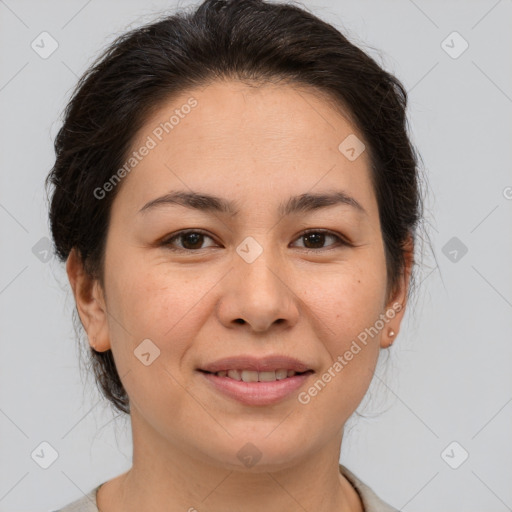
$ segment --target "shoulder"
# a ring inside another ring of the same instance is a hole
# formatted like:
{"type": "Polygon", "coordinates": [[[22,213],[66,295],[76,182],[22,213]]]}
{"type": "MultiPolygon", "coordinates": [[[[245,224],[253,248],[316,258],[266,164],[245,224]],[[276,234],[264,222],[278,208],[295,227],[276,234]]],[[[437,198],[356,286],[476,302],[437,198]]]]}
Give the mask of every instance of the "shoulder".
{"type": "Polygon", "coordinates": [[[364,512],[400,512],[380,499],[371,488],[362,481],[347,468],[340,464],[340,471],[354,487],[360,496],[364,507],[364,512]]]}
{"type": "Polygon", "coordinates": [[[53,512],[99,512],[97,505],[96,497],[97,491],[102,484],[100,484],[94,488],[86,494],[80,498],[72,502],[60,509],[53,512]]]}

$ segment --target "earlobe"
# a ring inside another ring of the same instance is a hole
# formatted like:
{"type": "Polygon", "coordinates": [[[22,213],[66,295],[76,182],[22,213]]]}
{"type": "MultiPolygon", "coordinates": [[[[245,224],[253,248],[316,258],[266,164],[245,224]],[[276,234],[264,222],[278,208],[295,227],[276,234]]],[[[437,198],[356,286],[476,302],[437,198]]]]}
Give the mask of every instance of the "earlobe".
{"type": "Polygon", "coordinates": [[[393,343],[396,335],[395,331],[391,328],[389,328],[387,332],[387,336],[386,340],[382,340],[381,343],[382,348],[389,348],[393,343]]]}
{"type": "Polygon", "coordinates": [[[88,336],[90,345],[98,352],[102,352],[110,348],[110,344],[105,300],[100,284],[97,279],[92,278],[85,270],[81,259],[77,251],[74,247],[68,257],[66,264],[66,270],[73,293],[78,313],[82,324],[88,336]]]}
{"type": "Polygon", "coordinates": [[[387,308],[385,313],[388,323],[381,337],[381,341],[380,342],[381,348],[388,348],[392,345],[396,338],[399,331],[399,327],[401,323],[405,311],[405,307],[403,303],[396,301],[391,305],[393,306],[387,308]]]}

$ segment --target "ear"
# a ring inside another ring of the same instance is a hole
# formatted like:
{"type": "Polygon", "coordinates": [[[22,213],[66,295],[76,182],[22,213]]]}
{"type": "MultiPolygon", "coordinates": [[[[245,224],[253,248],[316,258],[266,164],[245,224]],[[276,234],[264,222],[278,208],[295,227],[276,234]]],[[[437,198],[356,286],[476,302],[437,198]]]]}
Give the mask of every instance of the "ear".
{"type": "Polygon", "coordinates": [[[98,280],[93,278],[87,274],[77,250],[73,248],[68,257],[66,264],[66,270],[74,296],[77,309],[82,323],[89,339],[89,343],[96,351],[101,352],[110,349],[110,341],[108,331],[108,327],[106,307],[103,291],[98,280]]]}
{"type": "Polygon", "coordinates": [[[405,265],[402,273],[399,277],[398,281],[386,305],[385,312],[386,316],[389,320],[382,334],[380,344],[382,348],[389,348],[397,336],[406,310],[407,296],[409,289],[411,275],[414,263],[414,242],[412,236],[409,236],[403,248],[405,265]],[[392,335],[389,333],[395,333],[392,335]]]}

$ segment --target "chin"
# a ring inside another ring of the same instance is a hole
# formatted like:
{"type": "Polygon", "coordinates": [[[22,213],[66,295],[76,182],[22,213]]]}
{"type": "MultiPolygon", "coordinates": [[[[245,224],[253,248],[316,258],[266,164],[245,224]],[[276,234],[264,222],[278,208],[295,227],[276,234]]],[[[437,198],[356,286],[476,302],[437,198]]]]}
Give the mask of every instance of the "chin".
{"type": "Polygon", "coordinates": [[[283,430],[280,436],[271,431],[276,428],[275,422],[270,428],[262,429],[263,433],[255,432],[251,435],[242,430],[238,436],[233,431],[229,430],[233,437],[229,439],[225,445],[212,447],[211,443],[207,456],[213,464],[222,466],[225,470],[257,473],[284,470],[295,465],[300,458],[306,457],[307,453],[314,450],[314,446],[308,447],[304,445],[304,439],[295,439],[289,436],[290,430],[283,430]]]}

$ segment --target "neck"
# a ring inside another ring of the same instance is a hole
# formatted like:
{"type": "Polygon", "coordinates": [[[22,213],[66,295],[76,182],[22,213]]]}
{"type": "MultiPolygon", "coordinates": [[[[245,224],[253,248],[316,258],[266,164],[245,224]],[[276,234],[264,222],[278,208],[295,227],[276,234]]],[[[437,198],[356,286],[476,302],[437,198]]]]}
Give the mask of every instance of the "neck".
{"type": "Polygon", "coordinates": [[[320,450],[275,469],[261,468],[257,465],[249,470],[239,471],[224,468],[211,460],[193,456],[155,433],[148,431],[148,426],[132,411],[133,453],[133,464],[131,469],[101,487],[97,496],[99,509],[105,512],[151,510],[155,511],[222,512],[229,510],[243,510],[247,512],[281,512],[285,510],[314,510],[318,512],[364,512],[357,491],[339,471],[339,455],[341,447],[342,432],[320,450]]]}

